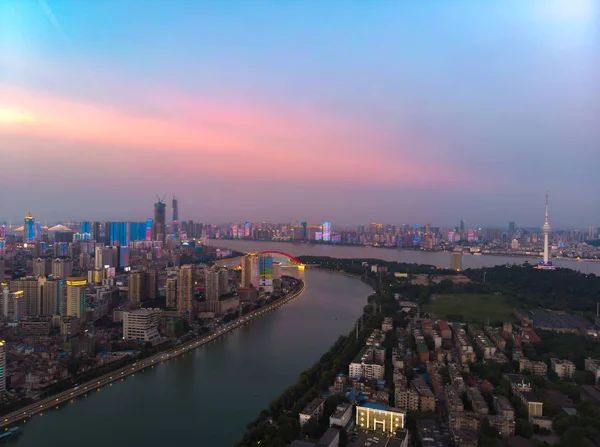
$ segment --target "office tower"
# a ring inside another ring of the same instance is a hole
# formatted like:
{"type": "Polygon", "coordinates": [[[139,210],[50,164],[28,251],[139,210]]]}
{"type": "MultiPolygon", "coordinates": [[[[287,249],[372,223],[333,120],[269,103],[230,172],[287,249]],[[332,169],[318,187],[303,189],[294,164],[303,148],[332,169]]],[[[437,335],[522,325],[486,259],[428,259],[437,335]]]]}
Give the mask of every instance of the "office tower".
{"type": "Polygon", "coordinates": [[[85,314],[86,306],[86,293],[87,279],[82,277],[69,277],[66,281],[66,299],[67,303],[66,310],[66,316],[80,317],[85,314]]]}
{"type": "Polygon", "coordinates": [[[4,259],[0,258],[0,283],[3,283],[5,280],[5,263],[4,259]]]}
{"type": "Polygon", "coordinates": [[[183,313],[187,313],[192,314],[193,310],[194,282],[193,284],[193,265],[187,264],[179,268],[178,272],[177,295],[177,300],[178,310],[183,313]]]}
{"type": "Polygon", "coordinates": [[[322,240],[325,242],[330,242],[331,240],[331,222],[327,221],[324,221],[322,225],[322,240]]]}
{"type": "Polygon", "coordinates": [[[4,239],[0,239],[0,256],[1,256],[5,255],[6,251],[6,241],[4,239]]]}
{"type": "Polygon", "coordinates": [[[24,219],[23,236],[23,242],[27,244],[34,243],[36,239],[36,230],[35,219],[29,212],[24,219]]]}
{"type": "Polygon", "coordinates": [[[457,271],[462,271],[463,267],[462,264],[462,260],[463,256],[461,251],[455,251],[451,252],[451,269],[457,271]]]}
{"type": "Polygon", "coordinates": [[[305,222],[301,222],[300,224],[302,228],[302,238],[306,240],[308,237],[307,222],[303,221],[305,222]]]}
{"type": "Polygon", "coordinates": [[[91,235],[91,240],[96,240],[94,241],[100,242],[101,234],[101,223],[99,222],[95,222],[91,223],[91,232],[90,237],[91,235]]]}
{"type": "Polygon", "coordinates": [[[24,315],[35,316],[41,313],[40,287],[39,286],[37,277],[25,277],[9,282],[9,288],[11,292],[23,291],[22,299],[24,300],[24,315]]]}
{"type": "Polygon", "coordinates": [[[177,307],[177,277],[168,277],[166,283],[166,307],[172,309],[177,307]]]}
{"type": "Polygon", "coordinates": [[[129,275],[128,294],[128,298],[130,303],[135,304],[139,304],[146,299],[146,279],[144,271],[132,271],[129,275]]]}
{"type": "Polygon", "coordinates": [[[6,224],[4,223],[0,225],[0,239],[5,239],[6,237],[7,232],[6,228],[6,224]]]}
{"type": "Polygon", "coordinates": [[[242,275],[241,286],[244,288],[251,288],[249,287],[258,288],[259,286],[259,267],[258,256],[255,254],[248,254],[242,257],[242,275]]]}
{"type": "Polygon", "coordinates": [[[510,233],[514,233],[516,229],[516,227],[515,222],[509,222],[509,231],[510,233]]]}
{"type": "Polygon", "coordinates": [[[154,344],[160,341],[160,336],[158,332],[158,328],[160,321],[161,311],[158,309],[137,309],[139,310],[128,311],[123,313],[123,338],[126,340],[135,340],[142,343],[149,342],[154,344]]]}
{"type": "Polygon", "coordinates": [[[461,232],[464,231],[465,227],[465,222],[466,221],[462,220],[460,222],[460,230],[461,232]]]}
{"type": "Polygon", "coordinates": [[[154,205],[154,218],[153,235],[152,239],[155,241],[160,241],[164,243],[166,234],[166,205],[160,197],[154,205]]]}
{"type": "Polygon", "coordinates": [[[0,396],[6,392],[6,345],[4,340],[0,340],[0,396]]]}
{"type": "Polygon", "coordinates": [[[178,213],[178,200],[173,196],[172,202],[173,220],[172,225],[172,229],[173,233],[178,234],[179,230],[179,225],[178,218],[179,220],[178,213]]]}
{"type": "Polygon", "coordinates": [[[249,221],[245,221],[244,230],[244,236],[245,238],[249,238],[251,234],[250,222],[249,221]]]}
{"type": "Polygon", "coordinates": [[[258,254],[259,264],[259,286],[264,288],[265,291],[272,291],[273,287],[273,257],[269,254],[258,254]]]}
{"type": "Polygon", "coordinates": [[[81,229],[80,233],[83,240],[90,240],[91,238],[91,222],[81,222],[81,229]]]}
{"type": "Polygon", "coordinates": [[[52,266],[51,271],[53,278],[61,278],[65,279],[70,276],[71,276],[73,268],[73,263],[72,259],[68,258],[57,258],[52,261],[52,266]]]}
{"type": "Polygon", "coordinates": [[[595,230],[594,226],[589,226],[588,231],[588,238],[589,240],[593,240],[595,237],[595,230]]]}
{"type": "Polygon", "coordinates": [[[41,313],[44,315],[58,315],[62,314],[64,299],[63,301],[65,281],[66,280],[58,278],[52,278],[44,281],[41,287],[42,305],[42,309],[41,313]]]}

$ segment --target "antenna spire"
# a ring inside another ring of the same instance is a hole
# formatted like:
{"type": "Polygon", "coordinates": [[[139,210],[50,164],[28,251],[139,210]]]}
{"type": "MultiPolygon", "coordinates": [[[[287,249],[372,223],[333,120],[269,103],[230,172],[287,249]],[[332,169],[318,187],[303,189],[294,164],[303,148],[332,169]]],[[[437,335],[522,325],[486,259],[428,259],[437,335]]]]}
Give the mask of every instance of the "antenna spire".
{"type": "Polygon", "coordinates": [[[548,223],[548,191],[546,191],[546,196],[545,213],[545,222],[548,223]]]}

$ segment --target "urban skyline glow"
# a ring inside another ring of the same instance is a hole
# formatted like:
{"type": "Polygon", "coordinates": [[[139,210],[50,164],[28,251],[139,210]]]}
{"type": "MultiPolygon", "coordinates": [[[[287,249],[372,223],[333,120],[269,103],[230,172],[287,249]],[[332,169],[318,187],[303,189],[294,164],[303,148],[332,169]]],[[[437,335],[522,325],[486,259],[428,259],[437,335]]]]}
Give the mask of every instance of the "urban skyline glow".
{"type": "Polygon", "coordinates": [[[9,192],[0,199],[3,220],[18,222],[30,210],[37,220],[141,221],[149,216],[147,204],[160,192],[173,191],[180,203],[180,217],[202,221],[295,220],[346,222],[433,222],[448,226],[462,219],[483,227],[513,219],[525,226],[539,226],[539,197],[548,188],[553,199],[553,225],[563,228],[597,225],[599,204],[595,191],[600,142],[597,123],[600,119],[600,32],[598,3],[587,0],[544,0],[491,2],[347,1],[342,4],[316,1],[262,2],[113,1],[97,2],[46,0],[47,9],[38,2],[6,1],[0,5],[0,156],[3,166],[0,188],[9,192]]]}

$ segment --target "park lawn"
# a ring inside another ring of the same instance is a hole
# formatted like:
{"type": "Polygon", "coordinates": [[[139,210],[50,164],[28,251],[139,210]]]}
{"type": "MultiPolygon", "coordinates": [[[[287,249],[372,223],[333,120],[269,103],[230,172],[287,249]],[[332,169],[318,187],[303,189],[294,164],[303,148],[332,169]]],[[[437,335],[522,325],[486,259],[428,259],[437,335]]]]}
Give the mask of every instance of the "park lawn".
{"type": "Polygon", "coordinates": [[[446,295],[436,295],[432,297],[432,301],[423,306],[423,311],[433,313],[436,317],[446,319],[453,321],[474,322],[484,325],[488,322],[499,322],[512,321],[514,318],[512,314],[513,307],[510,303],[508,297],[503,295],[483,294],[450,294],[446,295]]]}

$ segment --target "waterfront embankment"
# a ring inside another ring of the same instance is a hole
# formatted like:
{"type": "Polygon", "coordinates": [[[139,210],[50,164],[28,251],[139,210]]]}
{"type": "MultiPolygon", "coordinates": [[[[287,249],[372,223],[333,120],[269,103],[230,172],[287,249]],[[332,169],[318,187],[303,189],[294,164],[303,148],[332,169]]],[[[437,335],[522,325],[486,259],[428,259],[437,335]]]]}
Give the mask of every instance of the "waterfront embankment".
{"type": "Polygon", "coordinates": [[[137,372],[142,371],[147,368],[152,368],[164,362],[182,355],[192,350],[214,341],[257,318],[261,317],[270,313],[301,295],[307,289],[304,280],[300,280],[299,288],[288,295],[261,308],[244,315],[217,329],[211,334],[200,336],[174,348],[156,354],[131,365],[126,366],[47,398],[3,416],[0,422],[0,428],[8,429],[9,426],[26,423],[28,419],[36,415],[42,415],[43,411],[55,408],[62,403],[71,401],[80,396],[86,396],[93,391],[99,391],[101,387],[111,384],[137,372]]]}

